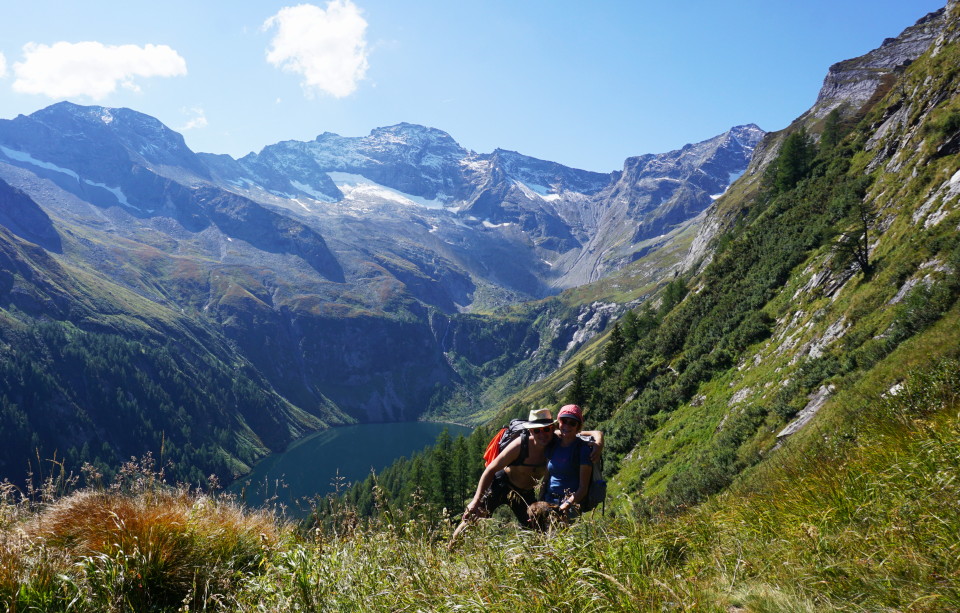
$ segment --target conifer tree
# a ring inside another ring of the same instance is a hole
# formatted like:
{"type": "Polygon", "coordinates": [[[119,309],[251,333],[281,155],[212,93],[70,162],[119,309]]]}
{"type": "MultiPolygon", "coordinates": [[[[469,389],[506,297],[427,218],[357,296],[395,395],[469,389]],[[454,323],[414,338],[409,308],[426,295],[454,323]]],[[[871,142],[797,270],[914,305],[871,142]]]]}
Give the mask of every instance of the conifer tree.
{"type": "Polygon", "coordinates": [[[470,461],[471,457],[466,438],[462,434],[454,440],[452,450],[452,510],[459,508],[466,500],[471,483],[473,481],[470,461]]]}
{"type": "Polygon", "coordinates": [[[825,117],[824,126],[821,136],[820,143],[822,151],[827,151],[831,150],[838,145],[842,138],[842,134],[841,117],[839,109],[834,109],[825,117]]]}
{"type": "Polygon", "coordinates": [[[624,354],[626,345],[624,335],[618,321],[614,325],[604,351],[604,368],[608,372],[615,367],[624,354]]]}
{"type": "Polygon", "coordinates": [[[432,476],[430,490],[427,494],[429,500],[449,509],[453,509],[456,505],[454,504],[452,471],[452,441],[448,430],[444,429],[437,438],[432,456],[432,476]]]}
{"type": "Polygon", "coordinates": [[[785,140],[776,161],[771,167],[773,174],[773,185],[777,193],[782,193],[794,188],[801,179],[806,177],[810,169],[811,163],[815,155],[815,149],[805,129],[801,128],[790,134],[785,140]]]}
{"type": "Polygon", "coordinates": [[[587,393],[586,386],[586,367],[582,360],[577,363],[572,383],[569,388],[564,401],[569,404],[576,404],[581,405],[585,403],[587,393]]]}
{"type": "Polygon", "coordinates": [[[622,328],[625,341],[631,344],[636,342],[639,338],[638,317],[634,310],[628,310],[622,318],[623,324],[622,328]]]}

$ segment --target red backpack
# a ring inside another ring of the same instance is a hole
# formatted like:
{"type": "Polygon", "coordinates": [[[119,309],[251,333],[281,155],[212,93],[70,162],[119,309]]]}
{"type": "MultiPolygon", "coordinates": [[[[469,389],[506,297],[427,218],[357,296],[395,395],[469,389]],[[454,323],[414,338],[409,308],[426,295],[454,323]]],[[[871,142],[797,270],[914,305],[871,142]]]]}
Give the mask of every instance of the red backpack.
{"type": "MultiPolygon", "coordinates": [[[[498,430],[488,444],[483,455],[484,461],[484,465],[487,466],[505,449],[508,444],[518,437],[528,435],[527,429],[522,426],[528,422],[523,419],[513,419],[505,426],[498,430]]],[[[520,455],[523,456],[523,450],[520,455]]]]}

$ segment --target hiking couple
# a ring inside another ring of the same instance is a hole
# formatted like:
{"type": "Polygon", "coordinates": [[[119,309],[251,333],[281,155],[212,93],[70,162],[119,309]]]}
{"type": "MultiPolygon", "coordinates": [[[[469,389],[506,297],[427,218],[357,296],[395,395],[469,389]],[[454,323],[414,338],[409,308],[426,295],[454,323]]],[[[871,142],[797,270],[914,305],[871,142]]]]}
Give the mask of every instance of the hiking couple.
{"type": "Polygon", "coordinates": [[[462,520],[452,535],[454,540],[475,518],[488,516],[503,503],[509,505],[520,524],[526,527],[537,527],[528,514],[528,508],[537,501],[535,488],[542,480],[544,484],[543,500],[557,509],[564,520],[574,516],[579,502],[586,496],[590,483],[594,461],[599,460],[603,439],[601,431],[591,431],[581,433],[593,437],[595,443],[577,442],[583,426],[583,413],[579,406],[571,404],[561,408],[555,421],[549,409],[531,411],[526,422],[519,426],[526,431],[513,439],[486,467],[479,481],[475,494],[463,513],[462,520]]]}

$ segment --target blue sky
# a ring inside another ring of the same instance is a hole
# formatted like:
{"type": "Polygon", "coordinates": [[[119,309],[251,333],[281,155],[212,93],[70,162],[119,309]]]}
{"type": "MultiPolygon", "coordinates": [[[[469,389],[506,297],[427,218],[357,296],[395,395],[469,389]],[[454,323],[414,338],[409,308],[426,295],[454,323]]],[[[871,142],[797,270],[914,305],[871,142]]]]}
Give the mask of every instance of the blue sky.
{"type": "Polygon", "coordinates": [[[735,125],[753,122],[768,131],[781,129],[813,104],[829,65],[871,50],[927,13],[944,6],[946,0],[691,0],[669,3],[645,1],[487,0],[460,3],[447,0],[335,0],[301,4],[268,0],[167,0],[160,2],[97,0],[32,0],[7,7],[0,22],[0,119],[28,114],[60,100],[134,109],[152,115],[182,134],[192,150],[240,156],[283,139],[309,140],[325,131],[360,137],[374,128],[406,121],[443,129],[466,148],[485,153],[499,147],[588,170],[618,170],[627,156],[664,152],[714,136],[735,125]]]}

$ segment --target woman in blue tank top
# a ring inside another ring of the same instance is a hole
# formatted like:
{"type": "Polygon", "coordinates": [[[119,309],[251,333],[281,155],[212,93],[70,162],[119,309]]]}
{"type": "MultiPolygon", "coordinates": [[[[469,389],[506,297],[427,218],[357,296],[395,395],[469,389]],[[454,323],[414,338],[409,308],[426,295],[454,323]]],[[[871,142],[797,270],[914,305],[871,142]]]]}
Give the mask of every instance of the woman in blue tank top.
{"type": "Polygon", "coordinates": [[[583,427],[583,417],[581,408],[575,404],[562,407],[558,416],[558,437],[547,451],[548,462],[547,467],[548,476],[547,489],[544,497],[547,502],[558,505],[561,512],[566,516],[572,516],[571,511],[587,495],[593,468],[591,460],[591,446],[577,437],[583,427]]]}

